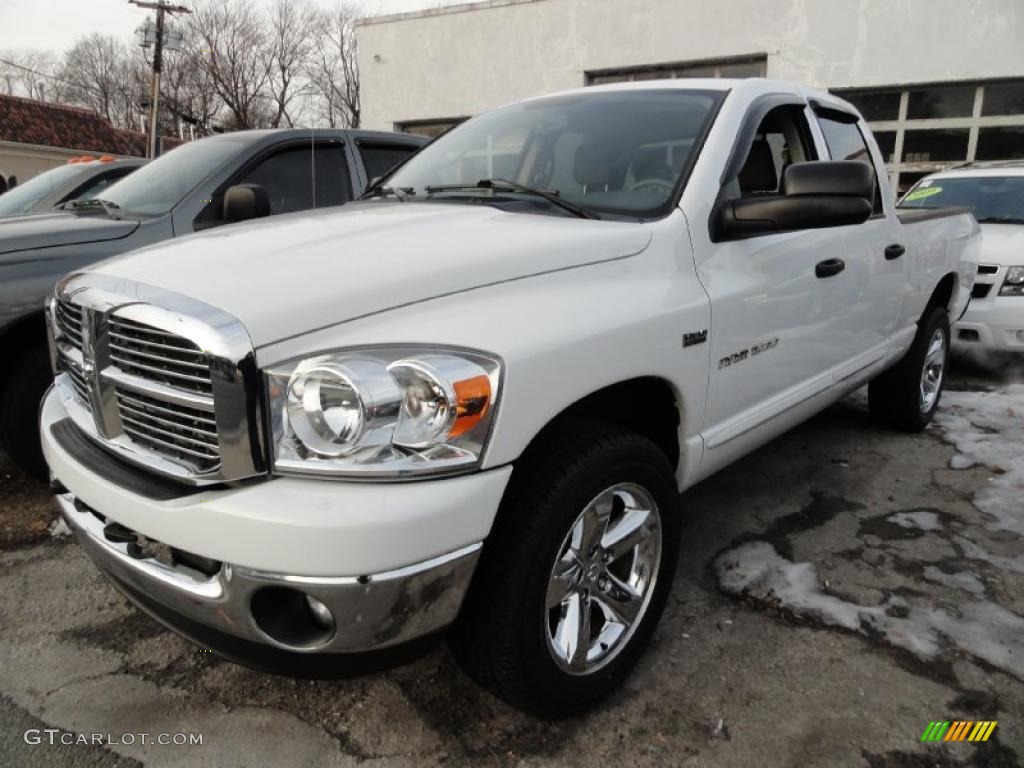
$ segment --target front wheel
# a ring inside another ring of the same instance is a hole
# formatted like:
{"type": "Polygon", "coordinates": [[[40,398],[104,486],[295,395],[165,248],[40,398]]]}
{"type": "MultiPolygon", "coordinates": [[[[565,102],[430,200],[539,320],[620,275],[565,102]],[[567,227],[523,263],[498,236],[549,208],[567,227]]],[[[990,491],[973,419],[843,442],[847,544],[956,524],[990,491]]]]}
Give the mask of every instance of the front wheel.
{"type": "Polygon", "coordinates": [[[869,383],[869,407],[873,416],[884,424],[909,432],[921,431],[930,423],[938,406],[944,384],[949,355],[950,325],[947,310],[943,307],[932,307],[922,318],[911,347],[897,365],[869,383]]]}
{"type": "Polygon", "coordinates": [[[670,589],[678,552],[680,519],[678,495],[671,466],[662,451],[645,437],[616,427],[592,425],[536,446],[518,469],[491,536],[486,542],[477,574],[452,637],[453,651],[470,675],[499,696],[527,712],[544,717],[560,717],[582,711],[615,689],[629,673],[656,627],[670,589]]]}

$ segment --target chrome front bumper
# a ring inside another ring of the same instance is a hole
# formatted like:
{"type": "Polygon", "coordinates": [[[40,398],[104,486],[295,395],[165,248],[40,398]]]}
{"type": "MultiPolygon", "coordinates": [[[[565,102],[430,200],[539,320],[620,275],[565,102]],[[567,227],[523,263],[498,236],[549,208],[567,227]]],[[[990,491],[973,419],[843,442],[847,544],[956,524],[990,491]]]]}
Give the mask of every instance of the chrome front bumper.
{"type": "MultiPolygon", "coordinates": [[[[455,619],[479,558],[480,542],[401,569],[353,577],[308,577],[267,573],[216,562],[202,572],[178,559],[147,554],[155,543],[115,523],[112,527],[96,512],[67,492],[57,494],[62,516],[92,560],[136,603],[179,633],[208,646],[210,633],[226,641],[236,638],[244,645],[261,645],[305,655],[362,653],[392,647],[438,631],[455,619]],[[329,611],[334,625],[314,622],[316,613],[309,610],[305,597],[313,598],[329,611]],[[197,632],[195,627],[212,631],[197,632]]],[[[213,648],[235,657],[230,648],[213,648]]]]}

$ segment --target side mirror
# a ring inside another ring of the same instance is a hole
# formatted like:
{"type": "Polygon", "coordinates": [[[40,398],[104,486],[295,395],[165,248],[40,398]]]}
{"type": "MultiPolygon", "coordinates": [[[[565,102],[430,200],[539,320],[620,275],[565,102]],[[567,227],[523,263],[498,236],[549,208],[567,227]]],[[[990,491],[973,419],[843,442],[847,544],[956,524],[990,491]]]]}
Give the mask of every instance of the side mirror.
{"type": "Polygon", "coordinates": [[[266,191],[258,184],[243,184],[233,186],[227,189],[224,195],[223,206],[223,222],[230,223],[264,217],[270,215],[270,204],[266,191]]]}
{"type": "Polygon", "coordinates": [[[716,209],[713,219],[713,239],[721,240],[758,234],[859,224],[871,216],[875,182],[874,170],[869,164],[858,161],[814,161],[790,164],[784,171],[780,195],[767,195],[724,201],[716,209]]]}

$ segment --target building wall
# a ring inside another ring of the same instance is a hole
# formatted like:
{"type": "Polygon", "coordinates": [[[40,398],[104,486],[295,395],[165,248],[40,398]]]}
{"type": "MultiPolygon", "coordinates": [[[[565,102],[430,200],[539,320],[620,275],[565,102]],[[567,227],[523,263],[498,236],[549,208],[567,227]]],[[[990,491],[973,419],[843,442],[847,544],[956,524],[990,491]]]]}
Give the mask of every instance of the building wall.
{"type": "Polygon", "coordinates": [[[767,76],[827,88],[883,86],[1024,76],[1024,2],[1018,0],[677,0],[491,0],[487,2],[361,21],[358,30],[364,128],[389,129],[401,122],[467,116],[510,101],[582,85],[587,72],[624,67],[758,55],[766,56],[767,76]]]}

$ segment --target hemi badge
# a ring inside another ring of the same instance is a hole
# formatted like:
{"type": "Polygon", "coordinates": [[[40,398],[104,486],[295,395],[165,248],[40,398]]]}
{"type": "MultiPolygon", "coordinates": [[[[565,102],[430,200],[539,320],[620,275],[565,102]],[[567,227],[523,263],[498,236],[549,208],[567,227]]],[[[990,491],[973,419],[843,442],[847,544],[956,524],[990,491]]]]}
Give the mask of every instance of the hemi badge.
{"type": "Polygon", "coordinates": [[[696,332],[692,332],[684,333],[682,339],[684,348],[692,346],[706,342],[708,333],[707,329],[696,332]]]}

